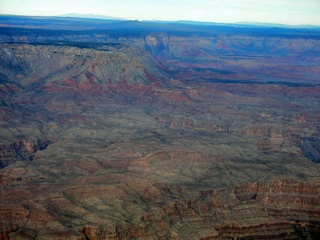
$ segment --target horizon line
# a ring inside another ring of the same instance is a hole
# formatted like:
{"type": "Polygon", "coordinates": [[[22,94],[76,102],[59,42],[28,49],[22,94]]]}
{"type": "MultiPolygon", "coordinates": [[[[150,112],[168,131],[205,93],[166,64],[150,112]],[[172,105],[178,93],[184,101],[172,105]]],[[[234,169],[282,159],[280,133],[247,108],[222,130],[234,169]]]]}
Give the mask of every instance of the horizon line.
{"type": "Polygon", "coordinates": [[[210,24],[233,25],[246,25],[264,27],[287,27],[294,28],[299,27],[316,28],[320,28],[320,25],[306,24],[292,24],[265,22],[217,22],[207,21],[195,20],[185,19],[173,20],[141,19],[142,20],[134,19],[130,19],[118,17],[104,15],[90,14],[91,13],[85,14],[70,13],[58,15],[40,15],[8,14],[4,14],[0,13],[0,16],[13,16],[18,17],[51,18],[66,18],[89,19],[103,20],[122,21],[133,21],[144,22],[148,22],[179,23],[189,23],[210,24]]]}

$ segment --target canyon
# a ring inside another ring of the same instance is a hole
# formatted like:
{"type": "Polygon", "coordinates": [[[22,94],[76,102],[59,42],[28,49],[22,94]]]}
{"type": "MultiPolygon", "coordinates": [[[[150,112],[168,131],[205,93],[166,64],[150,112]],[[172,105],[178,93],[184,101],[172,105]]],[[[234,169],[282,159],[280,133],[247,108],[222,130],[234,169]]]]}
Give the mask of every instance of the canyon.
{"type": "Polygon", "coordinates": [[[243,239],[320,239],[320,233],[320,35],[319,29],[304,29],[175,23],[157,23],[153,22],[86,20],[62,18],[43,18],[0,16],[0,23],[0,214],[0,239],[243,239]]]}

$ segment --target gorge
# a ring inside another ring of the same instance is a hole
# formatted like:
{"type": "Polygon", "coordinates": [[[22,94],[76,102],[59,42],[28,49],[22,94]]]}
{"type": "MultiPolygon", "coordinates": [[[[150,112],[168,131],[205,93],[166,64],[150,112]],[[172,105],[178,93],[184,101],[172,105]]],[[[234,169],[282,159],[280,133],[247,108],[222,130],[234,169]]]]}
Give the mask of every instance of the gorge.
{"type": "Polygon", "coordinates": [[[213,25],[127,21],[115,21],[63,18],[43,18],[0,16],[0,23],[0,200],[0,239],[243,239],[320,239],[320,233],[320,30],[309,28],[299,29],[238,25],[213,25]]]}

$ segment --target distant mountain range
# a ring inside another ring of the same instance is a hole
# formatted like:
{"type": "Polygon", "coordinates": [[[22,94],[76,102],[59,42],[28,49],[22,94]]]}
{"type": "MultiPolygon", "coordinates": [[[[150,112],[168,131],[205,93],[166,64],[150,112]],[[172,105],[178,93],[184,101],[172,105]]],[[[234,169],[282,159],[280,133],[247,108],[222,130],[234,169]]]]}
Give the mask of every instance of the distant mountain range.
{"type": "Polygon", "coordinates": [[[116,20],[126,20],[128,19],[116,17],[110,16],[101,15],[91,14],[83,14],[73,13],[69,13],[67,14],[60,15],[57,17],[64,17],[81,18],[86,18],[99,19],[116,20]]]}
{"type": "Polygon", "coordinates": [[[287,28],[296,29],[294,28],[307,29],[320,30],[320,26],[312,25],[288,25],[272,23],[248,22],[231,23],[209,22],[196,21],[186,20],[170,21],[156,20],[133,20],[117,17],[104,15],[88,14],[68,13],[63,15],[53,16],[30,16],[10,15],[6,15],[0,14],[0,21],[3,23],[7,22],[14,25],[21,24],[26,20],[34,22],[33,20],[37,19],[48,20],[53,21],[66,19],[67,20],[88,21],[92,23],[94,21],[98,21],[102,24],[108,22],[132,22],[136,23],[171,24],[189,25],[208,26],[214,27],[217,26],[227,27],[246,28],[287,28]]]}
{"type": "MultiPolygon", "coordinates": [[[[192,24],[199,25],[221,25],[236,26],[240,27],[243,26],[248,27],[252,26],[257,27],[277,27],[284,28],[282,27],[288,28],[286,27],[293,28],[320,28],[320,26],[312,25],[289,25],[272,23],[252,22],[227,23],[209,22],[196,21],[188,20],[168,21],[152,20],[151,20],[141,20],[144,22],[153,22],[174,23],[192,24]]],[[[67,14],[60,15],[57,17],[65,17],[95,19],[116,20],[122,21],[125,20],[129,20],[131,19],[127,19],[118,17],[104,15],[88,14],[69,13],[67,14]]]]}

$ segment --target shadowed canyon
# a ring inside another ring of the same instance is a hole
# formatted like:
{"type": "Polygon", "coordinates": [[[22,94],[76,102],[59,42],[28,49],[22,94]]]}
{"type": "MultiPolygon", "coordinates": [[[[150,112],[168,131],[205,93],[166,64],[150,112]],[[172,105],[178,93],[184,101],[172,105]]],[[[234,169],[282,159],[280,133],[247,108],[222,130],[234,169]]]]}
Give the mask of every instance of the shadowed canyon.
{"type": "Polygon", "coordinates": [[[245,239],[320,239],[320,30],[311,28],[300,29],[288,28],[257,27],[242,25],[215,25],[102,20],[62,18],[37,18],[0,16],[0,239],[149,239],[245,239]]]}

